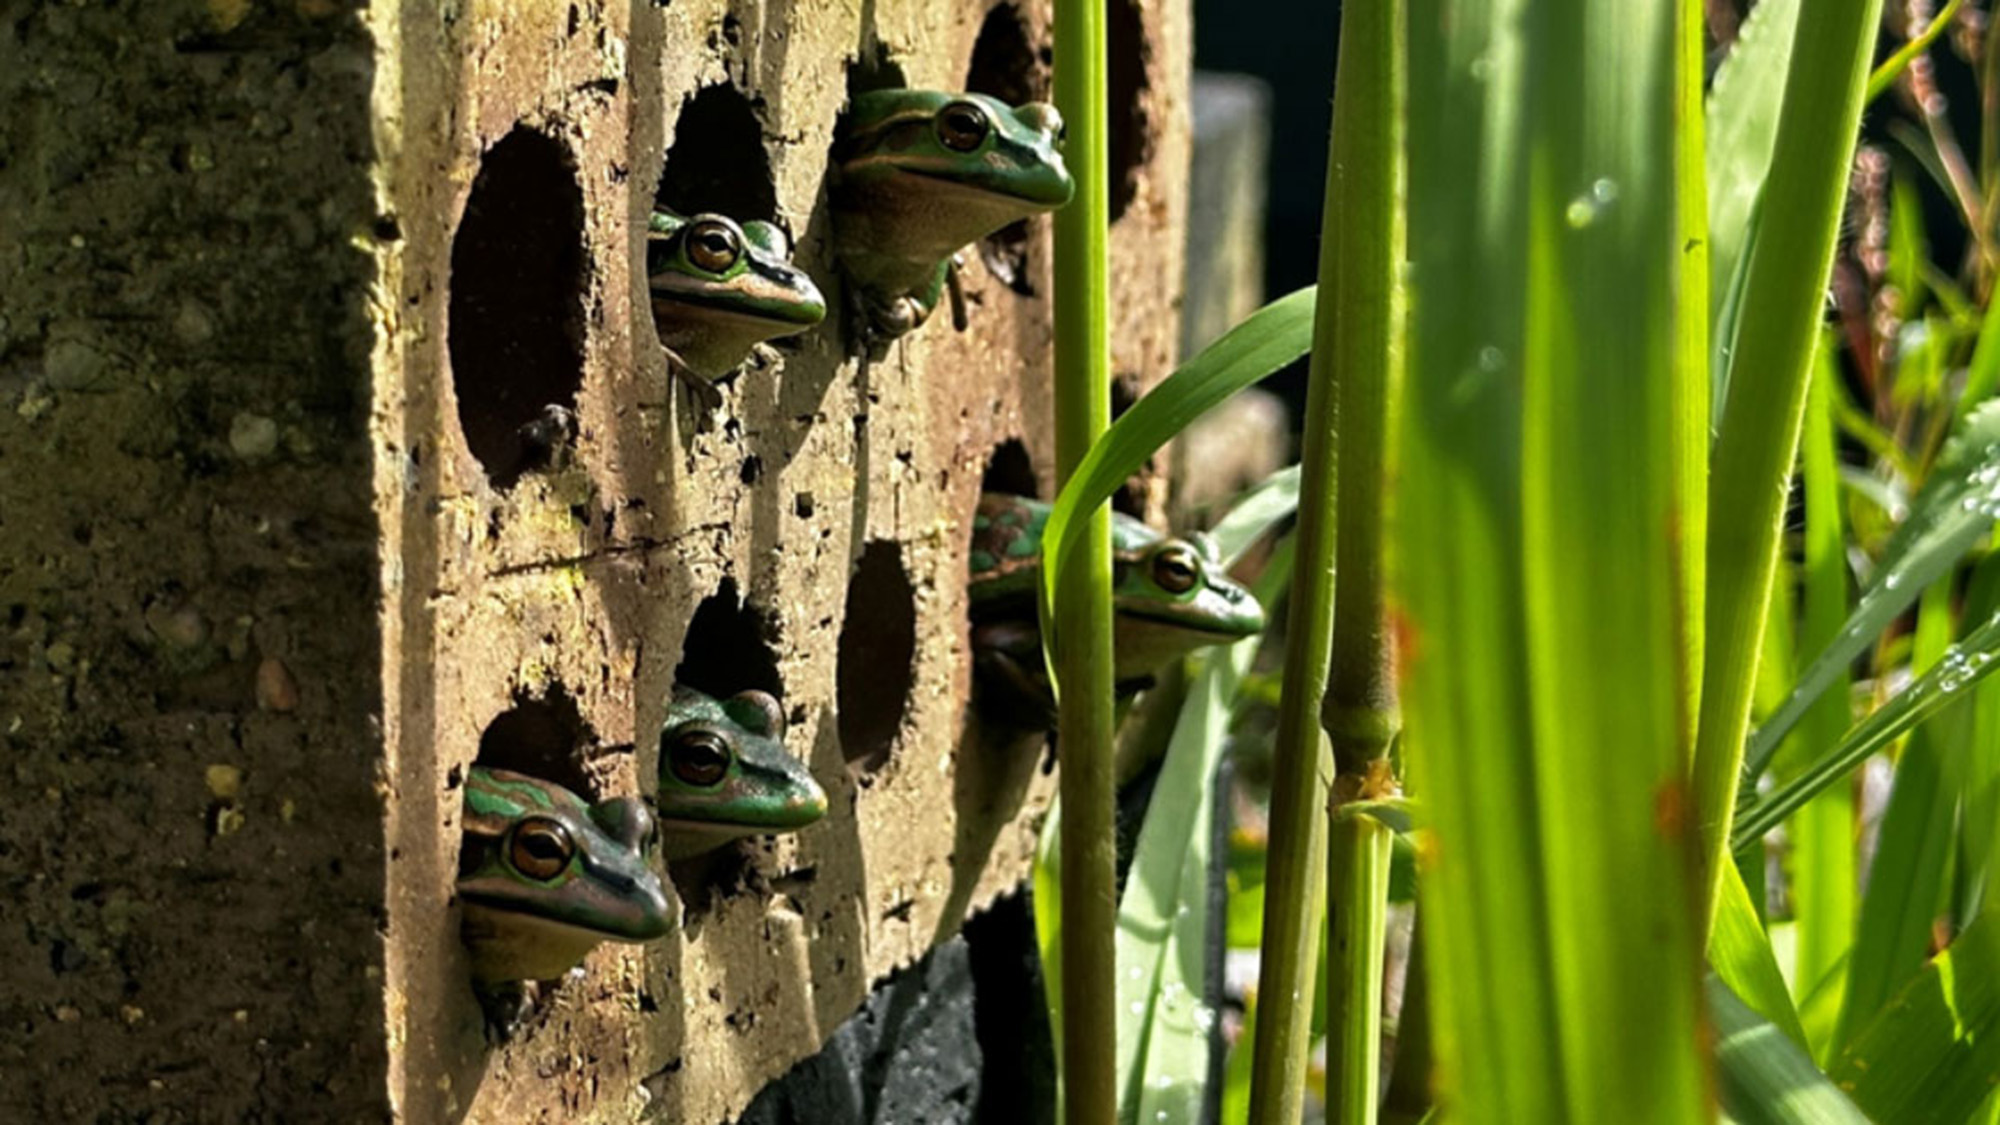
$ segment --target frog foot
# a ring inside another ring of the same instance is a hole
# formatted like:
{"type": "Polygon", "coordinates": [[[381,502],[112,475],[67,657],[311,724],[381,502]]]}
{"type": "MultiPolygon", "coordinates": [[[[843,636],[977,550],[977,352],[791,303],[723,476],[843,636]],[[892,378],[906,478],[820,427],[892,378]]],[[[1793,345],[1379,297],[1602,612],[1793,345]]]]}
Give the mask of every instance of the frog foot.
{"type": "Polygon", "coordinates": [[[698,374],[670,350],[663,349],[669,372],[690,391],[696,403],[705,415],[711,415],[720,410],[723,404],[723,397],[719,388],[712,382],[698,374]]]}

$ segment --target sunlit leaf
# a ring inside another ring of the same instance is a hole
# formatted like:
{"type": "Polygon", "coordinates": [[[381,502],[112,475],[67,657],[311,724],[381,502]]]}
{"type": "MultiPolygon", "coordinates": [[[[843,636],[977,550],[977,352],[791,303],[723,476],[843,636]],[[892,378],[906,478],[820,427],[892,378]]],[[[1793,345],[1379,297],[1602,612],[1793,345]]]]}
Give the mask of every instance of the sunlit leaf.
{"type": "Polygon", "coordinates": [[[1724,873],[1724,886],[1716,908],[1716,917],[1710,933],[1708,957],[1711,966],[1730,990],[1805,1051],[1808,1041],[1755,906],[1734,863],[1724,873]]]}
{"type": "Polygon", "coordinates": [[[1985,1101],[2000,1078],[2000,912],[1988,909],[1935,958],[1861,1032],[1829,1073],[1874,1120],[1897,1125],[1958,1125],[1985,1101]]]}
{"type": "Polygon", "coordinates": [[[1729,1119],[1744,1125],[1868,1125],[1868,1118],[1820,1071],[1799,1045],[1749,1007],[1715,976],[1706,982],[1710,1013],[1716,1032],[1717,1075],[1723,1105],[1729,1119]]]}
{"type": "MultiPolygon", "coordinates": [[[[1217,1014],[1202,1005],[1206,990],[1212,789],[1239,683],[1256,654],[1261,638],[1252,637],[1212,654],[1188,688],[1133,855],[1118,913],[1117,1049],[1120,1116],[1125,1122],[1190,1121],[1197,1119],[1209,1070],[1210,1037],[1217,1014]]],[[[1290,539],[1286,539],[1259,580],[1257,594],[1275,599],[1291,575],[1290,539]]]]}

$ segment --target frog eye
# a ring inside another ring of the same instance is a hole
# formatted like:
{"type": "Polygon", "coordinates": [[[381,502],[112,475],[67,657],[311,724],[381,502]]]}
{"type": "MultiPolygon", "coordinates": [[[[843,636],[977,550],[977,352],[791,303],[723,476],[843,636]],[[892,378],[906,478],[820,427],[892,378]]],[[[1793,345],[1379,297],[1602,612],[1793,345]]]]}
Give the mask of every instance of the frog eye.
{"type": "Polygon", "coordinates": [[[1176,544],[1160,550],[1154,557],[1151,564],[1153,579],[1160,587],[1173,594],[1185,593],[1199,584],[1201,577],[1200,562],[1193,549],[1185,544],[1176,544]]]}
{"type": "Polygon", "coordinates": [[[715,220],[703,220],[693,224],[686,235],[685,252],[690,263],[702,270],[713,273],[725,273],[736,264],[742,253],[741,235],[731,225],[715,220]]]}
{"type": "Polygon", "coordinates": [[[990,132],[991,124],[983,108],[971,102],[956,102],[947,106],[937,114],[936,123],[939,139],[946,147],[958,152],[968,152],[979,148],[990,132]]]}
{"type": "Polygon", "coordinates": [[[697,729],[681,735],[669,752],[669,767],[677,779],[686,784],[701,788],[711,787],[720,782],[727,772],[732,758],[729,746],[721,736],[711,730],[697,729]]]}
{"type": "Polygon", "coordinates": [[[512,835],[509,850],[509,862],[520,873],[530,878],[544,881],[552,879],[564,871],[574,856],[575,845],[567,829],[556,821],[534,817],[523,822],[512,835]]]}

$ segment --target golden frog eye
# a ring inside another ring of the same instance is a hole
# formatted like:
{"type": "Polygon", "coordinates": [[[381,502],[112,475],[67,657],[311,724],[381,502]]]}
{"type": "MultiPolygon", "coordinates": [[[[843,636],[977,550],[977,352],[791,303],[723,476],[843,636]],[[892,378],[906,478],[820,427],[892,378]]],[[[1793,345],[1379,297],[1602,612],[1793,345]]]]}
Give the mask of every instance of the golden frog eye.
{"type": "Polygon", "coordinates": [[[726,774],[731,761],[731,751],[725,740],[713,731],[698,729],[681,734],[669,752],[669,766],[675,777],[685,784],[701,788],[708,788],[720,782],[726,774]]]}
{"type": "Polygon", "coordinates": [[[521,823],[512,834],[509,849],[509,862],[520,873],[530,878],[542,881],[553,879],[565,870],[574,856],[575,845],[567,829],[558,822],[542,818],[531,818],[521,823]]]}
{"type": "Polygon", "coordinates": [[[724,273],[736,264],[742,253],[741,239],[737,231],[727,223],[711,220],[704,220],[691,225],[686,237],[686,255],[691,264],[702,270],[713,273],[724,273]]]}
{"type": "Polygon", "coordinates": [[[1184,545],[1177,544],[1163,549],[1154,556],[1151,566],[1154,580],[1160,587],[1173,594],[1181,594],[1193,589],[1201,580],[1200,562],[1192,549],[1184,545]]]}
{"type": "Polygon", "coordinates": [[[937,114],[936,123],[939,139],[946,147],[958,152],[968,152],[979,148],[991,131],[991,124],[983,108],[971,102],[955,102],[947,106],[937,114]]]}

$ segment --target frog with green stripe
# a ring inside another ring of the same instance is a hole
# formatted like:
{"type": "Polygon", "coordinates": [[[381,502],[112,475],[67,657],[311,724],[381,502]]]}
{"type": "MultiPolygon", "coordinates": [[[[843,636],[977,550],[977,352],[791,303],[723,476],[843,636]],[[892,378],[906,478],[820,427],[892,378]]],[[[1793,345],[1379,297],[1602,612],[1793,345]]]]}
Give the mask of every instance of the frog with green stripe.
{"type": "Polygon", "coordinates": [[[1013,222],[1067,205],[1075,189],[1060,152],[1064,129],[1059,113],[1049,104],[1031,103],[1016,107],[989,95],[889,88],[855,95],[835,137],[829,194],[836,244],[855,332],[867,357],[879,360],[890,342],[924,324],[949,287],[957,327],[965,327],[963,301],[958,289],[955,255],[961,248],[1013,222]]]}
{"type": "Polygon", "coordinates": [[[826,304],[810,276],[792,264],[786,235],[772,223],[754,220],[741,222],[713,212],[686,217],[658,210],[649,217],[645,263],[655,326],[675,372],[706,397],[714,397],[712,382],[736,370],[763,341],[804,332],[824,319],[826,304]]]}
{"type": "MultiPolygon", "coordinates": [[[[1251,592],[1228,576],[1211,540],[1199,533],[1183,537],[1163,535],[1128,515],[1112,514],[1113,557],[1114,675],[1121,696],[1142,690],[1162,668],[1200,647],[1233,642],[1263,630],[1264,610],[1251,592]]],[[[971,636],[975,672],[983,692],[1004,706],[988,709],[1001,714],[1033,713],[1038,726],[1053,706],[1042,655],[1037,603],[1041,574],[1042,535],[1052,506],[1026,497],[989,493],[982,496],[974,517],[969,555],[971,636]]]]}
{"type": "Polygon", "coordinates": [[[474,765],[467,774],[463,798],[463,840],[456,888],[462,911],[462,935],[470,953],[474,979],[482,985],[554,979],[574,968],[598,944],[608,941],[640,943],[664,937],[675,925],[675,915],[651,856],[659,838],[653,817],[643,802],[630,796],[591,803],[559,784],[508,771],[474,765]]]}
{"type": "Polygon", "coordinates": [[[818,821],[827,813],[827,795],[811,774],[784,746],[785,720],[779,701],[764,691],[748,690],[720,699],[685,685],[676,685],[668,714],[659,736],[659,790],[657,805],[667,859],[676,860],[710,851],[729,841],[747,836],[792,832],[818,821]]]}

